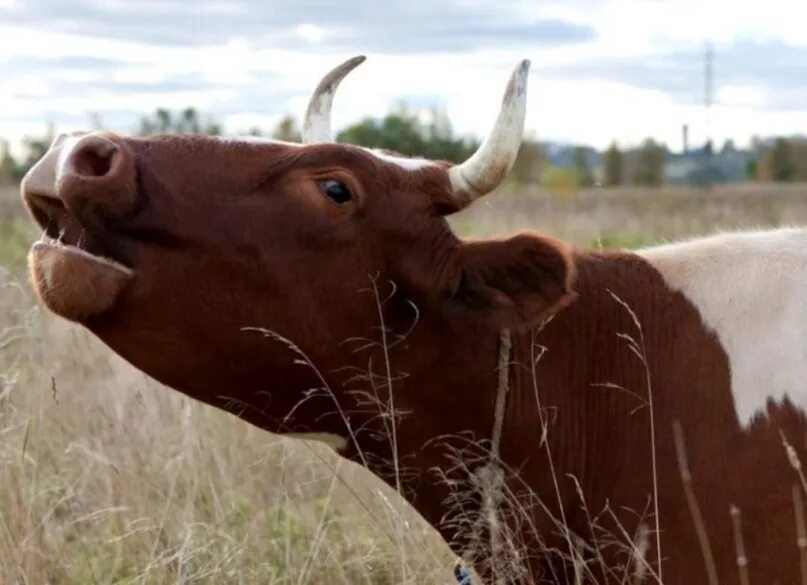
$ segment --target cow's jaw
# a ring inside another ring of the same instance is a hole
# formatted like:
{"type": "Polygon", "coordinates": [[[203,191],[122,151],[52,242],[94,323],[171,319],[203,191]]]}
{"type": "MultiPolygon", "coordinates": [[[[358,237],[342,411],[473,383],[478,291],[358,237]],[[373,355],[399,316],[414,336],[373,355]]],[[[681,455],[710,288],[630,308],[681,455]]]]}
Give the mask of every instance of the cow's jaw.
{"type": "Polygon", "coordinates": [[[114,260],[90,252],[77,246],[64,243],[44,235],[42,239],[34,244],[29,253],[29,264],[33,283],[37,293],[48,308],[63,317],[75,321],[81,321],[104,312],[112,308],[122,292],[134,277],[134,271],[114,260]]]}

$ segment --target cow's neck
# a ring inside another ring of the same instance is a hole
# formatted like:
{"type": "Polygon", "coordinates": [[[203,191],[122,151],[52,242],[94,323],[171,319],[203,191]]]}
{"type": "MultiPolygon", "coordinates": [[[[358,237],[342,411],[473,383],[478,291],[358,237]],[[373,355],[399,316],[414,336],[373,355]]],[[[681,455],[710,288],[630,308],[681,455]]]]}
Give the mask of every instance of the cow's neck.
{"type": "Polygon", "coordinates": [[[428,315],[421,314],[417,327],[410,334],[406,342],[394,347],[387,356],[380,350],[372,360],[374,383],[364,388],[365,393],[372,396],[367,403],[366,416],[356,424],[364,429],[351,437],[359,444],[350,446],[345,454],[355,461],[364,465],[392,486],[401,488],[403,494],[433,526],[439,526],[444,512],[445,499],[451,497],[453,481],[463,480],[465,474],[458,469],[454,473],[448,468],[462,462],[452,458],[473,457],[467,464],[477,468],[487,446],[482,444],[490,440],[497,380],[496,366],[499,347],[499,331],[473,323],[439,322],[430,320],[428,315]],[[390,422],[396,420],[394,431],[390,422]]]}
{"type": "MultiPolygon", "coordinates": [[[[585,540],[591,537],[578,494],[593,511],[601,512],[613,495],[649,518],[653,510],[645,510],[652,487],[647,376],[642,359],[663,370],[681,358],[704,366],[685,383],[694,387],[709,368],[716,368],[715,380],[727,373],[724,354],[687,299],[669,290],[658,272],[639,256],[628,254],[578,254],[577,301],[539,330],[514,334],[507,401],[502,427],[500,464],[506,478],[504,516],[522,516],[517,540],[528,548],[542,545],[562,552],[568,543],[561,524],[585,540]],[[654,321],[662,323],[651,331],[640,331],[637,325],[654,321]],[[689,358],[680,353],[699,346],[700,354],[689,358]],[[615,461],[626,469],[614,469],[615,461]]],[[[396,409],[405,413],[396,426],[397,466],[393,464],[392,440],[359,440],[369,468],[393,486],[401,486],[403,494],[461,553],[473,531],[472,522],[482,503],[474,489],[480,471],[488,462],[498,383],[499,331],[469,322],[433,323],[425,313],[406,347],[392,353],[396,372],[406,372],[406,377],[393,384],[396,409]]],[[[669,405],[671,394],[661,379],[656,391],[665,411],[672,412],[686,405],[669,405]]],[[[665,438],[670,434],[669,420],[663,420],[665,438]]],[[[636,516],[618,520],[628,525],[636,516]]]]}
{"type": "MultiPolygon", "coordinates": [[[[406,343],[390,351],[390,371],[384,354],[375,357],[375,384],[371,391],[378,397],[380,408],[360,424],[366,431],[354,434],[355,443],[344,452],[353,460],[364,465],[392,486],[400,489],[405,498],[452,544],[456,553],[464,553],[472,537],[486,537],[476,532],[475,519],[483,512],[483,484],[491,478],[490,472],[502,472],[508,485],[500,486],[512,505],[508,513],[521,513],[536,506],[536,495],[546,502],[552,516],[530,519],[533,528],[543,534],[554,533],[553,518],[563,518],[566,512],[558,507],[555,486],[545,461],[551,452],[553,464],[587,484],[583,466],[586,461],[576,450],[581,434],[546,433],[546,443],[541,443],[543,425],[551,426],[555,410],[561,402],[566,415],[583,425],[582,402],[571,399],[571,394],[559,393],[557,384],[543,389],[539,378],[534,378],[532,364],[542,362],[539,333],[530,331],[512,334],[510,355],[501,356],[501,330],[489,325],[468,320],[436,321],[424,312],[406,343]],[[509,363],[507,380],[509,387],[504,407],[498,458],[491,452],[494,435],[496,401],[501,391],[499,364],[502,357],[509,363]],[[394,437],[388,422],[394,411],[397,422],[394,437]],[[392,379],[392,402],[385,387],[392,379]],[[527,464],[530,478],[519,475],[527,464]]],[[[563,485],[563,500],[568,499],[569,485],[563,485]]]]}

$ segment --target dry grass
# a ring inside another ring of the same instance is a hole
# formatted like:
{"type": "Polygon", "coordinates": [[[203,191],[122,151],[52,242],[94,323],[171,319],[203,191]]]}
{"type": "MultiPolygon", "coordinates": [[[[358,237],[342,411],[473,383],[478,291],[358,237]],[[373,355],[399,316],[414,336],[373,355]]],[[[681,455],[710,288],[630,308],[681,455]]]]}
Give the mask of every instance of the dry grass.
{"type": "Polygon", "coordinates": [[[33,234],[23,216],[14,189],[0,190],[0,256],[9,270],[0,269],[0,583],[40,585],[197,583],[201,584],[344,584],[451,583],[454,558],[440,537],[386,486],[359,467],[340,460],[320,444],[282,439],[259,430],[226,413],[204,406],[159,386],[121,360],[85,331],[39,310],[25,282],[22,261],[33,234]]]}
{"type": "Polygon", "coordinates": [[[716,187],[711,190],[669,187],[657,189],[626,188],[622,189],[589,189],[567,196],[554,196],[539,190],[508,186],[452,219],[454,227],[464,235],[494,235],[509,234],[522,229],[535,229],[581,245],[596,247],[599,243],[606,247],[622,246],[635,247],[659,241],[709,233],[721,229],[752,228],[786,225],[807,225],[807,184],[780,185],[774,184],[744,184],[716,187]]]}
{"type": "MultiPolygon", "coordinates": [[[[17,202],[16,189],[0,190],[0,263],[10,270],[0,274],[0,584],[160,583],[232,584],[373,583],[451,583],[453,557],[436,534],[387,488],[364,471],[339,460],[319,445],[283,440],[256,429],[230,415],[196,403],[163,388],[136,371],[80,329],[40,312],[20,276],[26,247],[32,237],[17,202]]],[[[490,235],[534,227],[580,244],[633,245],[727,228],[807,223],[807,187],[727,187],[712,191],[589,191],[562,198],[510,189],[451,220],[462,234],[490,235]]]]}
{"type": "Polygon", "coordinates": [[[3,369],[0,390],[0,582],[40,584],[131,583],[444,583],[449,580],[452,558],[434,533],[394,498],[392,492],[361,469],[339,460],[317,444],[282,440],[258,430],[225,413],[197,404],[148,380],[78,328],[44,316],[34,307],[26,290],[6,281],[2,290],[3,369]]]}

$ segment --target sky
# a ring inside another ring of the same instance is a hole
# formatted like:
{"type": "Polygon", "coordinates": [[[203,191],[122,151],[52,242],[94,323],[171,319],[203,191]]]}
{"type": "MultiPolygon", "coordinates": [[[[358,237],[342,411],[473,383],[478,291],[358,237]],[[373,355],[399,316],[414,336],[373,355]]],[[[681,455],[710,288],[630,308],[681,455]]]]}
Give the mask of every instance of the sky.
{"type": "Polygon", "coordinates": [[[255,126],[271,129],[286,113],[301,117],[311,91],[326,71],[348,57],[363,53],[369,58],[342,83],[334,103],[333,124],[337,130],[368,116],[381,116],[404,102],[411,109],[445,108],[458,135],[483,137],[493,123],[507,78],[520,59],[531,59],[526,133],[535,139],[587,144],[603,149],[613,140],[632,146],[650,135],[680,150],[682,124],[690,126],[690,144],[697,144],[710,134],[718,145],[728,138],[743,146],[752,137],[807,133],[807,3],[803,0],[411,0],[396,2],[361,0],[0,0],[0,136],[17,143],[24,134],[42,135],[48,121],[58,130],[88,129],[94,116],[107,128],[133,133],[140,115],[159,107],[196,107],[223,123],[228,134],[239,134],[255,126]],[[713,106],[708,117],[704,105],[704,58],[706,42],[714,48],[713,106]]]}

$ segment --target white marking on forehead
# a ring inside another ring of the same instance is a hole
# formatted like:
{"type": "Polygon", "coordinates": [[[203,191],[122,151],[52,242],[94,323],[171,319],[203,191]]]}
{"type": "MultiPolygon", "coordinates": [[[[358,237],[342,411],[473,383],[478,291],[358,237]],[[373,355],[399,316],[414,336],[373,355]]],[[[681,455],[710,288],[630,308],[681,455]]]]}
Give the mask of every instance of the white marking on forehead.
{"type": "Polygon", "coordinates": [[[413,158],[391,155],[378,150],[364,147],[362,149],[372,154],[378,158],[386,162],[395,164],[407,170],[416,170],[435,165],[434,161],[421,158],[413,158]]]}
{"type": "MultiPolygon", "coordinates": [[[[417,170],[435,165],[436,163],[428,159],[391,155],[376,149],[365,147],[358,147],[363,151],[368,153],[385,162],[395,164],[406,170],[417,170]]],[[[302,148],[308,145],[292,142],[288,142],[260,136],[216,136],[215,139],[223,142],[253,144],[270,144],[296,147],[302,148]]],[[[315,143],[319,145],[326,143],[315,143]]]]}
{"type": "Polygon", "coordinates": [[[229,143],[260,144],[270,144],[295,147],[299,148],[303,146],[302,144],[294,142],[288,142],[267,137],[247,135],[242,136],[218,136],[210,137],[222,142],[229,143]]]}
{"type": "Polygon", "coordinates": [[[282,436],[289,438],[299,439],[323,443],[331,448],[338,453],[345,449],[348,443],[347,439],[339,435],[327,433],[308,432],[310,433],[284,433],[282,436]]]}
{"type": "Polygon", "coordinates": [[[787,396],[798,407],[807,410],[807,229],[779,229],[767,231],[724,234],[645,249],[637,252],[661,272],[670,287],[683,293],[698,310],[706,325],[716,333],[729,359],[734,403],[741,424],[747,424],[756,412],[764,411],[768,397],[780,400],[787,396]]]}

